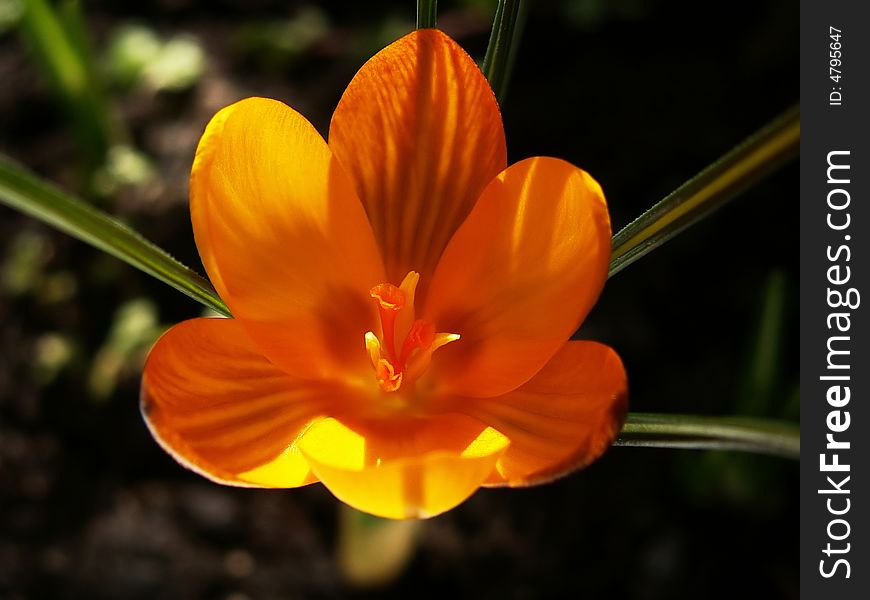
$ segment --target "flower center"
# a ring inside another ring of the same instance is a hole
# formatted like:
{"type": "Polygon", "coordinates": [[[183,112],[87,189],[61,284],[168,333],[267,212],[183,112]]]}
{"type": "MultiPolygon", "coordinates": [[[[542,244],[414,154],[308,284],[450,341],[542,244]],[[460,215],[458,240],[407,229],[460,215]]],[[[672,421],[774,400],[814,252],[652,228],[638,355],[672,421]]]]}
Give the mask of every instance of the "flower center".
{"type": "Polygon", "coordinates": [[[365,333],[365,343],[379,387],[383,392],[396,392],[403,385],[409,385],[423,373],[430,363],[433,352],[445,344],[458,340],[461,336],[450,333],[436,333],[434,324],[415,318],[414,305],[416,287],[419,280],[419,274],[411,270],[398,287],[389,283],[378,284],[369,291],[378,308],[381,322],[381,338],[370,332],[365,333]]]}

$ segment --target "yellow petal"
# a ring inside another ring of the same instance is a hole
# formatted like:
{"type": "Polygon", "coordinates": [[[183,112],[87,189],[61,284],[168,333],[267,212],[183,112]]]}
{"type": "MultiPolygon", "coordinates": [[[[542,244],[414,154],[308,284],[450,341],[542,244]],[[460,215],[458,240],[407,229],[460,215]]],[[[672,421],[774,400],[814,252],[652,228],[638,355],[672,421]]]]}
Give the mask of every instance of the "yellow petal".
{"type": "Polygon", "coordinates": [[[452,239],[435,271],[423,312],[424,319],[435,324],[438,330],[460,334],[462,339],[439,350],[428,373],[429,385],[443,392],[482,397],[500,395],[513,390],[536,374],[575,332],[599,296],[607,275],[610,252],[610,224],[602,189],[587,173],[562,160],[538,157],[521,161],[502,172],[485,190],[474,209],[452,239]]]}
{"type": "Polygon", "coordinates": [[[322,377],[353,366],[366,369],[367,357],[360,350],[364,334],[377,322],[368,294],[371,286],[384,280],[383,268],[367,218],[350,182],[320,135],[302,116],[278,101],[252,97],[223,109],[210,122],[200,142],[191,176],[191,212],[196,241],[206,269],[222,298],[270,360],[293,374],[308,378],[322,377]]]}
{"type": "Polygon", "coordinates": [[[426,29],[410,33],[378,53],[359,70],[342,97],[330,123],[329,145],[352,179],[369,216],[387,267],[388,280],[396,284],[410,270],[421,272],[423,288],[448,240],[470,211],[484,187],[506,166],[505,138],[499,109],[490,87],[474,61],[453,40],[438,30],[426,29]]]}
{"type": "Polygon", "coordinates": [[[142,413],[152,433],[164,449],[185,466],[213,480],[232,485],[266,487],[294,487],[316,481],[294,442],[310,423],[334,408],[337,403],[348,402],[348,392],[336,384],[314,381],[302,381],[279,370],[262,355],[238,322],[231,319],[195,319],[180,323],[163,335],[151,351],[146,362],[141,389],[142,413]]]}
{"type": "Polygon", "coordinates": [[[524,486],[543,483],[587,465],[596,459],[612,444],[623,424],[627,409],[627,383],[625,371],[617,354],[607,346],[595,342],[577,341],[566,344],[535,377],[515,391],[496,398],[464,398],[456,401],[456,407],[496,429],[510,440],[510,447],[499,458],[496,472],[486,485],[524,486]]]}
{"type": "Polygon", "coordinates": [[[298,446],[320,480],[335,496],[356,509],[381,517],[398,519],[432,517],[456,506],[465,500],[492,474],[497,460],[507,446],[507,439],[495,430],[473,419],[460,415],[439,415],[433,417],[412,419],[364,420],[348,418],[321,420],[314,424],[298,442],[298,446]]]}

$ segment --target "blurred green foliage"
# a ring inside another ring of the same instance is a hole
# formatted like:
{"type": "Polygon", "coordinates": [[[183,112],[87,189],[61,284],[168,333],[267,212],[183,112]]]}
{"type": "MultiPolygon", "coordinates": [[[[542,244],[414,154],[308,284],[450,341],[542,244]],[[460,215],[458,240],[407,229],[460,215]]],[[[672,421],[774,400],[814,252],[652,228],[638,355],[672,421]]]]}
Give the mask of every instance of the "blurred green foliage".
{"type": "Polygon", "coordinates": [[[593,31],[608,21],[637,21],[645,17],[651,8],[650,3],[645,0],[570,0],[563,4],[562,12],[571,24],[583,31],[593,31]]]}
{"type": "Polygon", "coordinates": [[[53,383],[58,376],[70,363],[77,353],[76,344],[72,336],[57,332],[51,332],[39,336],[36,341],[33,356],[32,376],[35,384],[39,387],[45,387],[53,383]]]}
{"type": "Polygon", "coordinates": [[[92,171],[102,164],[109,148],[123,137],[122,130],[107,102],[104,87],[98,72],[90,44],[89,34],[82,13],[81,4],[76,0],[64,0],[56,6],[45,0],[23,0],[23,10],[20,21],[20,30],[42,75],[49,83],[71,119],[81,150],[83,177],[87,181],[92,171]]]}
{"type": "Polygon", "coordinates": [[[44,236],[33,231],[25,230],[14,237],[7,248],[7,253],[0,269],[0,282],[5,293],[14,296],[19,296],[32,291],[43,276],[43,270],[49,258],[48,253],[48,243],[44,236]]]}
{"type": "MultiPolygon", "coordinates": [[[[785,355],[789,332],[786,326],[790,307],[785,274],[779,270],[773,270],[759,296],[757,320],[750,328],[742,367],[731,382],[734,395],[735,414],[762,417],[775,416],[792,422],[798,415],[793,413],[798,382],[790,380],[785,369],[785,355]]],[[[691,496],[705,503],[724,503],[758,511],[778,511],[786,501],[785,475],[777,461],[751,455],[715,452],[706,452],[703,457],[685,456],[679,463],[680,482],[691,496]]]]}
{"type": "Polygon", "coordinates": [[[202,78],[206,65],[205,54],[199,41],[193,36],[181,34],[166,38],[161,37],[153,30],[145,26],[136,24],[129,24],[121,27],[113,32],[104,56],[105,66],[111,81],[122,88],[144,87],[154,91],[183,91],[196,84],[202,78]]]}
{"type": "Polygon", "coordinates": [[[138,186],[146,184],[154,179],[156,175],[151,159],[143,153],[128,145],[113,145],[108,151],[105,162],[93,174],[92,186],[95,192],[104,197],[112,196],[125,186],[138,186]]]}
{"type": "Polygon", "coordinates": [[[331,24],[328,14],[316,6],[310,5],[302,8],[294,17],[287,19],[274,19],[243,23],[236,32],[233,40],[238,52],[243,56],[254,60],[267,69],[278,70],[289,68],[297,64],[312,47],[323,39],[331,30],[331,24]]]}
{"type": "Polygon", "coordinates": [[[104,401],[108,399],[123,376],[134,376],[140,372],[146,353],[166,327],[158,324],[157,309],[153,301],[145,298],[137,298],[121,304],[115,312],[110,329],[105,341],[93,359],[88,380],[88,392],[96,401],[104,401]]]}
{"type": "Polygon", "coordinates": [[[53,271],[49,269],[54,251],[46,233],[35,230],[25,229],[12,238],[0,267],[0,291],[11,297],[32,297],[39,305],[55,305],[69,300],[76,294],[78,285],[76,276],[67,270],[53,271]]]}
{"type": "Polygon", "coordinates": [[[390,14],[372,27],[359,32],[355,38],[352,50],[353,54],[361,61],[366,60],[379,50],[408,32],[414,28],[414,22],[411,15],[400,14],[402,15],[390,14]]]}
{"type": "Polygon", "coordinates": [[[22,0],[0,0],[0,35],[11,29],[17,25],[23,12],[23,7],[22,0]]]}

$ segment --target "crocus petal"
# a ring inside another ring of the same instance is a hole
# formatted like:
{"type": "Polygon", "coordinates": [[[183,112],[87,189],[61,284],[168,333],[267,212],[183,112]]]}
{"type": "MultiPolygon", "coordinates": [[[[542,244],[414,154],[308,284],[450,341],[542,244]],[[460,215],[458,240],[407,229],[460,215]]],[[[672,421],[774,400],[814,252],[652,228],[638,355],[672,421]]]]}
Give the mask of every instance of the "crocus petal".
{"type": "Polygon", "coordinates": [[[353,180],[368,215],[386,263],[389,281],[397,284],[409,270],[422,273],[421,287],[428,286],[428,278],[447,242],[468,214],[483,189],[507,165],[503,125],[495,97],[476,63],[451,39],[439,30],[427,29],[410,33],[378,53],[359,70],[340,100],[330,126],[329,145],[353,180]]]}
{"type": "Polygon", "coordinates": [[[545,482],[591,463],[610,446],[620,430],[627,410],[627,383],[625,371],[617,354],[607,346],[595,342],[577,341],[566,344],[535,377],[515,391],[496,398],[464,398],[456,404],[468,414],[488,424],[510,439],[510,447],[499,458],[496,472],[486,484],[517,486],[532,485],[545,482]]]}
{"type": "Polygon", "coordinates": [[[306,119],[279,101],[251,97],[223,109],[210,122],[200,142],[191,175],[191,212],[196,242],[206,268],[223,300],[270,360],[291,373],[304,378],[323,377],[354,365],[367,369],[365,353],[360,351],[365,333],[373,328],[376,318],[368,292],[372,286],[384,280],[383,267],[366,216],[350,182],[326,144],[306,119]]]}
{"type": "Polygon", "coordinates": [[[574,333],[595,302],[606,280],[610,251],[610,224],[602,189],[587,173],[559,159],[534,158],[521,161],[502,172],[484,191],[474,209],[452,239],[436,269],[422,316],[440,330],[460,334],[462,339],[438,351],[427,374],[429,384],[439,391],[479,397],[500,395],[513,390],[536,374],[574,333]]]}
{"type": "Polygon", "coordinates": [[[322,483],[337,497],[354,508],[378,516],[388,518],[427,518],[451,509],[469,497],[493,472],[497,460],[507,446],[508,440],[495,430],[467,416],[453,414],[424,418],[399,418],[371,421],[346,418],[321,420],[312,426],[298,442],[299,448],[322,483]]]}
{"type": "Polygon", "coordinates": [[[154,436],[169,453],[185,466],[215,481],[233,485],[267,487],[294,487],[317,481],[293,443],[312,421],[342,400],[346,392],[336,384],[300,380],[279,370],[261,354],[238,321],[230,319],[195,319],[180,323],[163,335],[151,351],[146,362],[141,391],[142,413],[154,436]]]}

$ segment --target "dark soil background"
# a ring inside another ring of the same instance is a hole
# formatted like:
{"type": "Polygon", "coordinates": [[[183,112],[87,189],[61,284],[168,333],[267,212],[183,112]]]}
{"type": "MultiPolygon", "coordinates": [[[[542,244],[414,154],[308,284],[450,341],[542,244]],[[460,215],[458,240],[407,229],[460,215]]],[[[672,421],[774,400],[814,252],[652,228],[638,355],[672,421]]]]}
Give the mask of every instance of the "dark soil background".
{"type": "MultiPolygon", "coordinates": [[[[164,326],[201,314],[201,306],[138,271],[4,207],[0,212],[0,598],[214,598],[218,599],[386,597],[571,598],[798,598],[798,463],[779,459],[710,452],[617,448],[586,470],[544,487],[521,490],[482,490],[457,509],[423,524],[415,554],[398,578],[374,590],[350,585],[335,558],[340,526],[338,502],[319,485],[289,492],[221,488],[180,467],[153,442],[138,414],[138,379],[145,350],[164,326]]],[[[528,1],[531,9],[503,113],[511,162],[533,155],[558,155],[592,172],[606,190],[616,230],[798,100],[798,10],[794,2],[707,3],[642,0],[528,1]]],[[[129,142],[151,166],[151,174],[95,192],[82,177],[82,148],[58,99],[13,24],[0,32],[0,151],[72,192],[89,197],[200,271],[187,211],[187,177],[199,134],[217,109],[247,95],[275,96],[303,112],[323,133],[343,88],[366,58],[413,26],[414,2],[307,3],[302,1],[166,0],[143,3],[97,0],[83,3],[88,32],[100,62],[120,26],[138,22],[163,39],[190,34],[204,52],[204,71],[179,89],[110,85],[109,102],[129,142]],[[296,38],[314,29],[320,32],[304,44],[296,38]]],[[[797,420],[798,165],[793,162],[726,207],[613,278],[580,334],[615,346],[629,370],[632,411],[754,415],[797,420]]],[[[440,2],[440,25],[478,59],[485,49],[493,1],[440,2]]]]}

